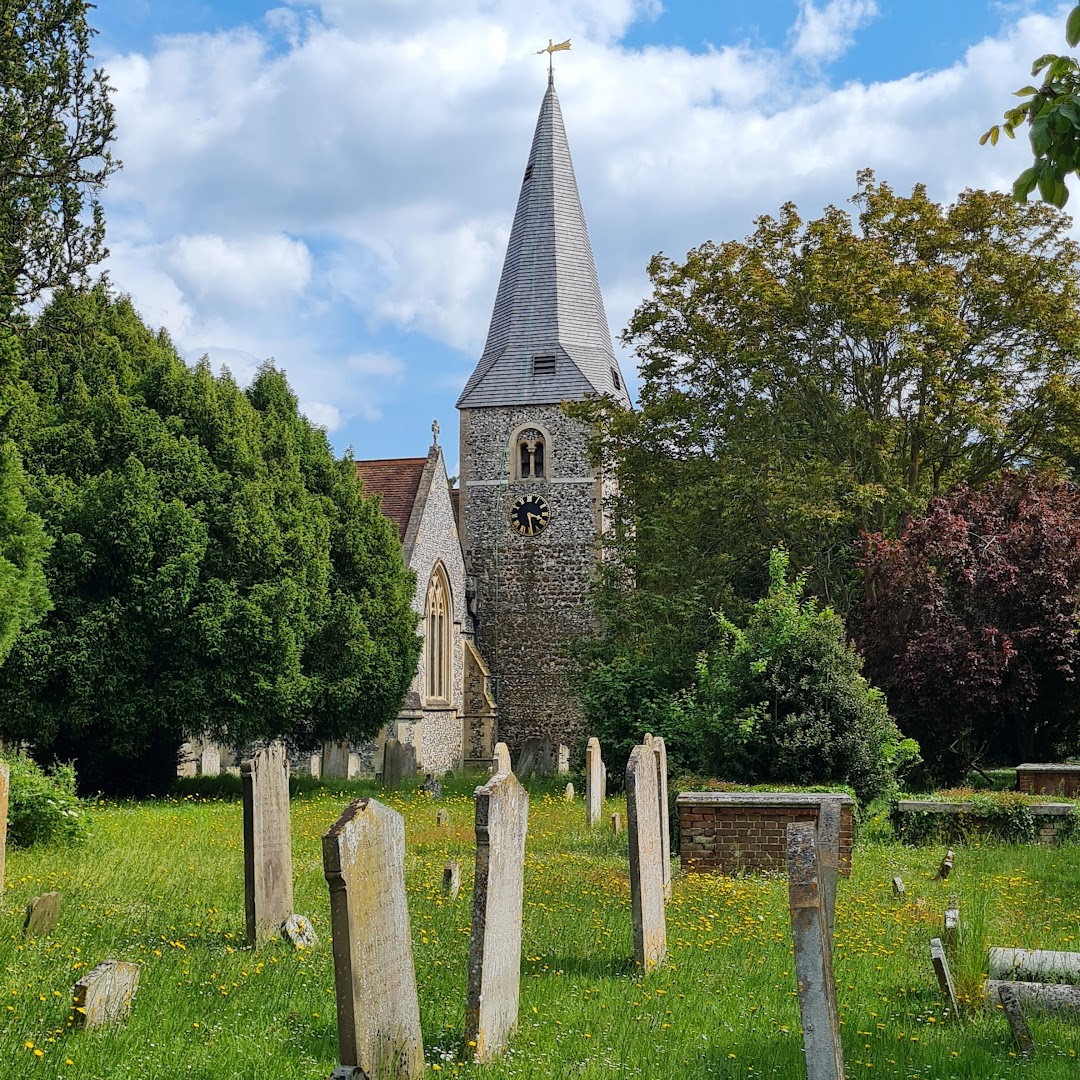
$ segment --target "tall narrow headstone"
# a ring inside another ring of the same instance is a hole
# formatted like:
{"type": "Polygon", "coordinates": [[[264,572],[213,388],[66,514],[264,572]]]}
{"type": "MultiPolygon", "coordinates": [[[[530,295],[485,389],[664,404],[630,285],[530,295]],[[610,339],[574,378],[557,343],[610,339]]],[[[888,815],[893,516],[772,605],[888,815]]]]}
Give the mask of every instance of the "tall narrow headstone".
{"type": "Polygon", "coordinates": [[[349,756],[349,743],[342,741],[324,743],[322,751],[320,770],[321,780],[343,780],[348,778],[349,756]]]}
{"type": "Polygon", "coordinates": [[[590,737],[586,746],[585,780],[586,825],[592,827],[599,823],[603,808],[603,765],[599,740],[595,737],[590,737]]]}
{"type": "Polygon", "coordinates": [[[666,924],[662,866],[662,848],[656,762],[651,745],[639,745],[632,748],[625,774],[632,916],[635,960],[646,973],[664,961],[666,954],[666,924]]]}
{"type": "Polygon", "coordinates": [[[456,860],[450,860],[445,866],[442,879],[442,894],[451,900],[455,900],[459,894],[461,876],[460,863],[456,860]]]}
{"type": "Polygon", "coordinates": [[[405,844],[404,819],[400,814],[372,799],[359,799],[350,804],[322,839],[324,870],[330,892],[338,1031],[339,1059],[343,1067],[359,1067],[365,1076],[399,1080],[417,1080],[425,1071],[404,873],[405,844]]]}
{"type": "Polygon", "coordinates": [[[660,811],[663,884],[665,902],[670,901],[672,894],[670,834],[670,812],[666,745],[662,737],[654,737],[651,743],[656,762],[660,811]]]}
{"type": "Polygon", "coordinates": [[[132,999],[139,986],[140,964],[113,960],[106,960],[92,969],[84,977],[74,984],[73,991],[74,1026],[90,1029],[120,1022],[129,1015],[132,999]]]}
{"type": "Polygon", "coordinates": [[[835,924],[836,893],[839,870],[841,819],[841,800],[826,798],[819,804],[817,839],[821,891],[826,919],[827,933],[825,939],[829,952],[829,960],[831,965],[832,940],[835,924]]]}
{"type": "Polygon", "coordinates": [[[500,772],[476,790],[475,828],[477,845],[467,991],[466,1040],[475,1043],[474,1056],[479,1063],[493,1059],[505,1049],[518,1018],[525,844],[528,824],[528,794],[511,772],[500,772]]]}
{"type": "Polygon", "coordinates": [[[570,757],[569,747],[564,744],[559,744],[557,750],[557,775],[569,775],[570,757]]]}
{"type": "Polygon", "coordinates": [[[787,860],[790,908],[796,973],[808,1080],[843,1080],[844,1070],[834,978],[831,962],[831,951],[826,942],[828,930],[824,898],[820,886],[820,864],[817,841],[817,827],[812,821],[787,824],[787,860]]]}
{"type": "Polygon", "coordinates": [[[209,742],[203,745],[201,753],[200,770],[201,775],[208,776],[218,776],[221,772],[221,749],[219,744],[215,742],[209,742]]]}
{"type": "Polygon", "coordinates": [[[497,775],[501,773],[510,773],[512,770],[510,753],[506,743],[500,742],[495,745],[494,754],[492,761],[492,771],[493,775],[497,775]]]}
{"type": "Polygon", "coordinates": [[[953,1014],[957,1012],[958,1004],[949,966],[943,945],[941,940],[934,937],[931,941],[931,958],[941,991],[947,995],[953,1014]]]}
{"type": "Polygon", "coordinates": [[[248,947],[257,947],[276,934],[293,911],[293,890],[291,856],[291,835],[287,755],[284,744],[277,740],[241,764],[243,803],[246,934],[248,947]]]}
{"type": "Polygon", "coordinates": [[[7,763],[0,761],[0,897],[3,896],[5,876],[6,842],[10,779],[10,768],[7,763]]]}

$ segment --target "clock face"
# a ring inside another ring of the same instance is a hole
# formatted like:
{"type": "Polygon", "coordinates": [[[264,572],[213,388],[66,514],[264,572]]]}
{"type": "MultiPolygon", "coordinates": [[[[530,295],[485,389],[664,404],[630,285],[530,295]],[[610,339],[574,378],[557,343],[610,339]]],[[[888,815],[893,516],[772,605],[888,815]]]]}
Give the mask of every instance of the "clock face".
{"type": "Polygon", "coordinates": [[[525,495],[516,499],[511,509],[510,518],[511,527],[521,535],[530,537],[539,535],[547,526],[550,520],[550,509],[545,499],[538,495],[525,495]]]}

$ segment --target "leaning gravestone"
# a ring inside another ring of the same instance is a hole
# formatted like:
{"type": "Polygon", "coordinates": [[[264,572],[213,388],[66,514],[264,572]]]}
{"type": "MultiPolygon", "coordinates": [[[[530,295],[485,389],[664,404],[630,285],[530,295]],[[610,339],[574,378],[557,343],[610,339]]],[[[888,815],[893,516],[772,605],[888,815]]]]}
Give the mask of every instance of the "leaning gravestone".
{"type": "Polygon", "coordinates": [[[242,763],[246,935],[248,947],[257,947],[276,934],[293,911],[293,890],[291,856],[291,835],[287,755],[284,744],[276,740],[242,763]]]}
{"type": "Polygon", "coordinates": [[[662,737],[654,737],[651,744],[656,761],[660,810],[663,885],[665,902],[670,901],[672,893],[670,837],[670,813],[666,745],[662,737]]]}
{"type": "Polygon", "coordinates": [[[517,1023],[519,995],[525,845],[528,825],[528,794],[511,772],[496,774],[488,783],[476,789],[475,830],[477,844],[467,990],[466,1039],[475,1044],[474,1057],[477,1062],[490,1061],[503,1051],[517,1023]]]}
{"type": "Polygon", "coordinates": [[[586,821],[587,827],[593,827],[599,823],[603,807],[603,765],[599,740],[595,737],[590,737],[587,744],[585,767],[585,789],[586,821]]]}
{"type": "Polygon", "coordinates": [[[417,1080],[425,1071],[404,873],[405,841],[403,816],[373,799],[359,799],[350,804],[322,839],[324,870],[330,893],[338,1030],[339,1059],[344,1069],[359,1067],[362,1076],[391,1080],[417,1080]]]}
{"type": "Polygon", "coordinates": [[[10,773],[10,768],[7,763],[0,761],[0,897],[3,897],[5,876],[6,839],[9,795],[10,773]]]}
{"type": "Polygon", "coordinates": [[[32,898],[27,906],[23,927],[23,935],[33,937],[49,933],[55,926],[58,919],[61,897],[59,892],[54,891],[32,898]]]}
{"type": "Polygon", "coordinates": [[[94,968],[75,984],[73,990],[74,1026],[91,1029],[116,1023],[126,1018],[130,1011],[131,1001],[139,986],[140,964],[111,960],[106,960],[94,968]]]}
{"type": "Polygon", "coordinates": [[[320,775],[322,780],[341,780],[348,779],[349,765],[349,743],[342,741],[324,743],[322,751],[320,766],[320,775]]]}
{"type": "Polygon", "coordinates": [[[635,959],[643,972],[648,972],[663,962],[666,955],[666,925],[662,862],[662,849],[656,761],[651,745],[639,745],[632,748],[625,774],[632,916],[635,959]]]}
{"type": "Polygon", "coordinates": [[[942,992],[947,995],[953,1014],[957,1014],[958,1006],[955,989],[945,951],[941,939],[934,937],[931,941],[931,960],[942,992]]]}
{"type": "Polygon", "coordinates": [[[819,884],[821,879],[816,826],[812,821],[787,824],[787,860],[790,908],[796,973],[808,1080],[843,1080],[844,1069],[835,986],[825,900],[819,884]]]}
{"type": "Polygon", "coordinates": [[[1022,1010],[1020,1002],[1011,984],[1006,982],[1001,984],[998,989],[999,1000],[1004,1011],[1017,1045],[1020,1054],[1026,1057],[1034,1057],[1035,1049],[1034,1042],[1022,1010]]]}

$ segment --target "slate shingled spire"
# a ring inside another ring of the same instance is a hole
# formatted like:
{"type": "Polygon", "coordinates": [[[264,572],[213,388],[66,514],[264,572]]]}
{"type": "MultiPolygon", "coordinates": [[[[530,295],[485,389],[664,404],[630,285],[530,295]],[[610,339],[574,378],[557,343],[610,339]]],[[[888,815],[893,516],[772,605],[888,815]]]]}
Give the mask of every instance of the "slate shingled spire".
{"type": "Polygon", "coordinates": [[[493,406],[554,403],[607,393],[627,408],[631,405],[612,344],[554,82],[549,76],[519,197],[485,348],[456,405],[460,409],[493,406]]]}

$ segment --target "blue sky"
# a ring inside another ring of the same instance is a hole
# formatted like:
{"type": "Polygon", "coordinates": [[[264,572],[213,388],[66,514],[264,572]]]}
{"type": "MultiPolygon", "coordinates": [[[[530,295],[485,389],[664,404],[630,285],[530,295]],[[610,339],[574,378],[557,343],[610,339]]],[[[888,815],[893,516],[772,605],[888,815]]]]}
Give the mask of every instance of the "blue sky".
{"type": "MultiPolygon", "coordinates": [[[[657,250],[679,257],[699,242],[743,237],[757,216],[793,199],[807,215],[848,199],[863,165],[902,190],[921,180],[943,201],[967,186],[1006,187],[1024,164],[1025,144],[979,148],[978,137],[1001,113],[1040,52],[1062,50],[1065,4],[947,0],[536,0],[330,0],[294,3],[103,0],[91,18],[100,32],[94,48],[115,86],[122,171],[106,193],[111,278],[154,326],[164,326],[189,359],[206,352],[245,381],[266,356],[283,365],[310,418],[326,426],[337,450],[352,445],[359,458],[424,454],[433,418],[440,419],[450,467],[456,465],[456,398],[482,347],[523,167],[545,83],[545,62],[533,54],[551,37],[573,39],[573,52],[557,57],[556,78],[613,334],[617,335],[648,288],[644,265],[657,250]]],[[[622,351],[623,370],[635,387],[634,358],[622,351]]]]}

